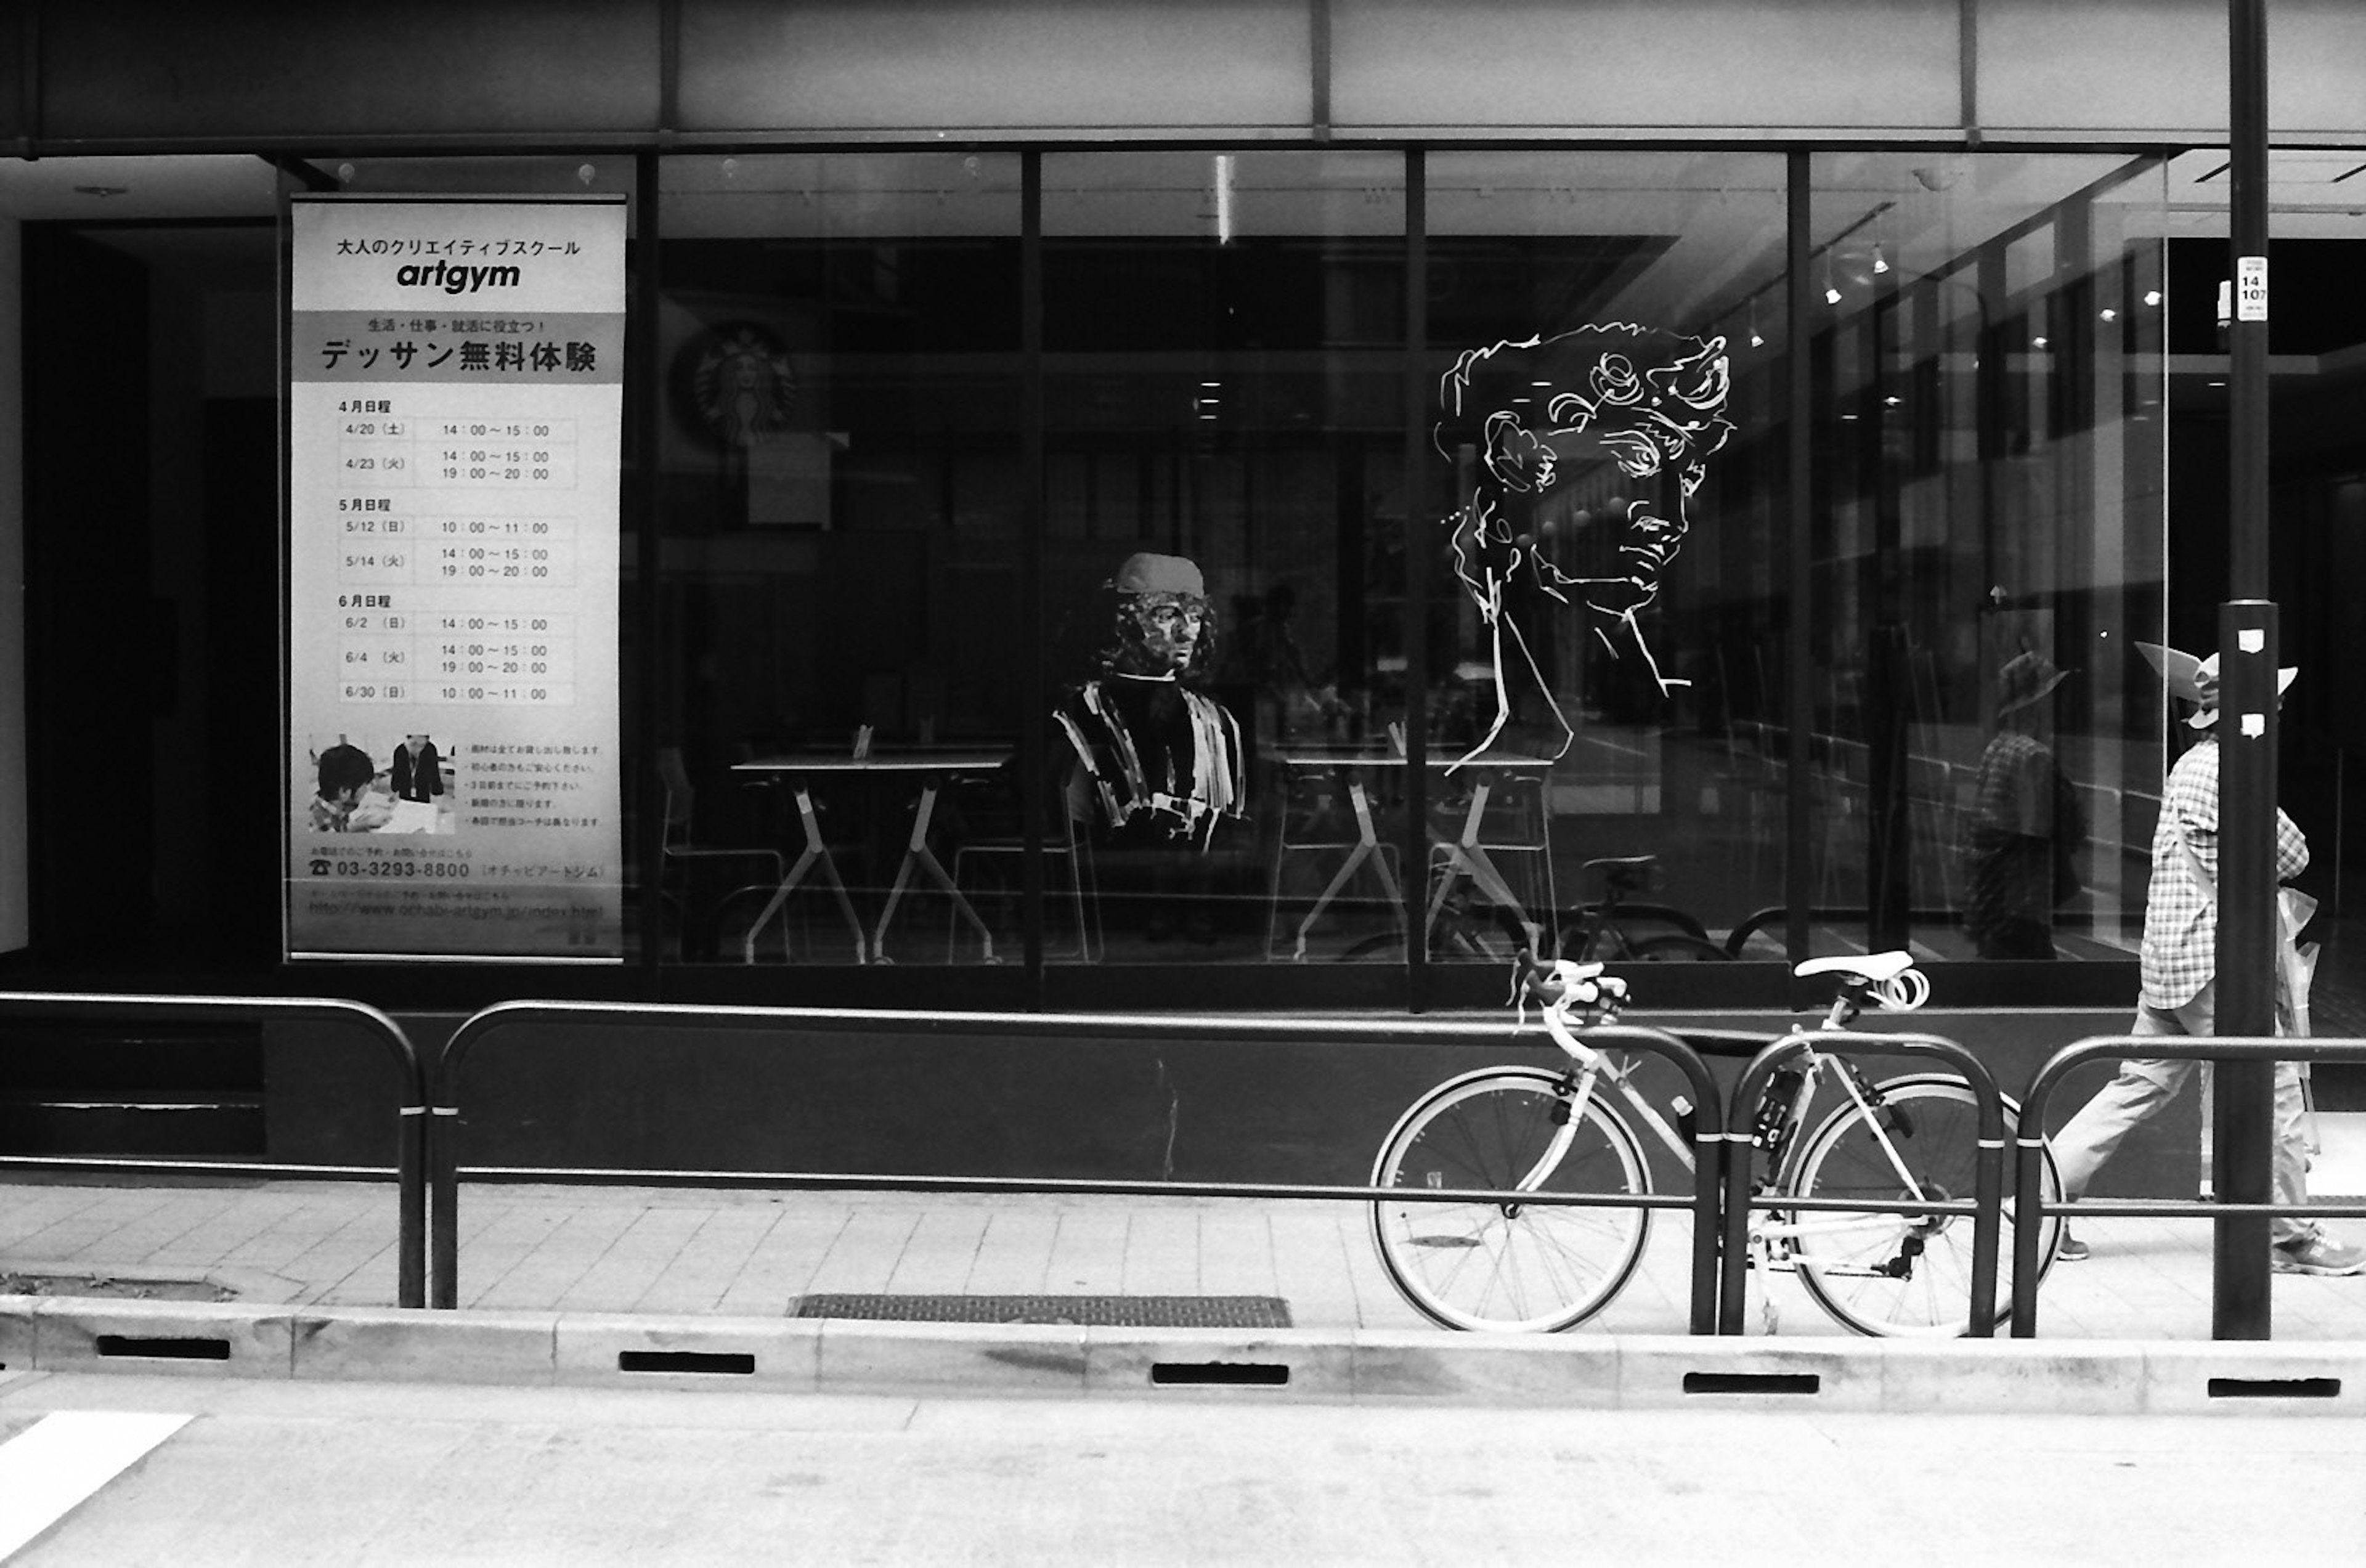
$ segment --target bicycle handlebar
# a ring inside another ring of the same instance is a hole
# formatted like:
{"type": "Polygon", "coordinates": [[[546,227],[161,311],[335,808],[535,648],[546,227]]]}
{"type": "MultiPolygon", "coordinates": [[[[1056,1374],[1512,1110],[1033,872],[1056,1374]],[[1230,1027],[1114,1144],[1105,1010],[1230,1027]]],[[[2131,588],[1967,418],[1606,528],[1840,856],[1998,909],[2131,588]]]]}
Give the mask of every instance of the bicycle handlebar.
{"type": "Polygon", "coordinates": [[[1520,948],[1514,964],[1513,1001],[1523,1008],[1530,998],[1548,1010],[1575,1006],[1595,1009],[1599,1021],[1613,1019],[1628,993],[1624,981],[1604,973],[1604,964],[1579,964],[1570,960],[1542,961],[1528,947],[1520,948]]]}

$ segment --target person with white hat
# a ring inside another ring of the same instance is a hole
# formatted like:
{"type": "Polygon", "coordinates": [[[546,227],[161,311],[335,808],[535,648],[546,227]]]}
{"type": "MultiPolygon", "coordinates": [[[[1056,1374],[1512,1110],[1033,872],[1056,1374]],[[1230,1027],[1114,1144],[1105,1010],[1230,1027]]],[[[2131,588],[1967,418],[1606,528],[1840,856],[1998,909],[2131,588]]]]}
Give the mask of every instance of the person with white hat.
{"type": "MultiPolygon", "coordinates": [[[[2179,697],[2196,705],[2185,723],[2202,734],[2168,773],[2152,847],[2152,874],[2141,953],[2142,992],[2133,1035],[2214,1033],[2220,754],[2215,728],[2220,697],[2217,655],[2201,660],[2177,650],[2139,644],[2179,697]]],[[[2198,1066],[2191,1060],[2130,1059],[2051,1142],[2065,1196],[2076,1201],[2130,1132],[2168,1107],[2198,1066]]],[[[2307,1158],[2304,1093],[2299,1066],[2283,1060],[2276,1065],[2272,1197],[2280,1204],[2305,1203],[2307,1158]]],[[[2366,1272],[2366,1249],[2343,1243],[2307,1219],[2280,1214],[2272,1221],[2272,1267],[2279,1272],[2341,1276],[2366,1272]]],[[[2307,841],[2281,808],[2276,813],[2276,867],[2280,882],[2298,874],[2308,863],[2307,841]]],[[[2057,1256],[2068,1261],[2088,1257],[2089,1246],[2065,1233],[2057,1256]]],[[[2298,670],[2279,671],[2278,695],[2290,686],[2298,670]]]]}

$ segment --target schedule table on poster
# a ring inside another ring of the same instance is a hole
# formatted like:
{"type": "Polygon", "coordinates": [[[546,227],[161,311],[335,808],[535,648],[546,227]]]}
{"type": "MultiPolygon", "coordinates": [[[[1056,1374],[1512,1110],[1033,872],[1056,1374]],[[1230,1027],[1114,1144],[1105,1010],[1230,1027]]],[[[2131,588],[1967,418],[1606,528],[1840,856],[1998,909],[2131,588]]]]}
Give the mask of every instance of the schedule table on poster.
{"type": "Polygon", "coordinates": [[[915,868],[926,874],[948,897],[955,912],[979,934],[986,962],[994,961],[992,933],[937,857],[928,839],[937,801],[944,785],[957,775],[990,773],[1005,764],[1012,754],[1007,750],[875,750],[861,757],[846,752],[797,752],[733,763],[734,773],[787,778],[796,798],[805,846],[795,863],[750,928],[743,954],[753,963],[757,935],[815,866],[833,884],[855,934],[857,962],[865,959],[865,934],[853,913],[822,834],[810,795],[810,781],[817,776],[851,776],[860,779],[918,784],[912,828],[869,944],[869,958],[885,962],[885,937],[915,868]]]}

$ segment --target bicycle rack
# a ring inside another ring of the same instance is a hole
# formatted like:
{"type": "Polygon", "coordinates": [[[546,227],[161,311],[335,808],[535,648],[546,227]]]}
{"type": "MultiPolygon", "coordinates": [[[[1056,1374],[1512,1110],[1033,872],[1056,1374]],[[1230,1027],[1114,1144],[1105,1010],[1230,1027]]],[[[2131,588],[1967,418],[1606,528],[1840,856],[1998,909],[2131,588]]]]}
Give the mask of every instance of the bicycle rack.
{"type": "MultiPolygon", "coordinates": [[[[2040,1213],[2045,1113],[2063,1077],[2091,1060],[2137,1058],[2235,1061],[2324,1060],[2366,1061],[2366,1038],[2122,1035],[2088,1037],[2062,1047],[2039,1068],[2024,1098],[2015,1168],[2017,1214],[2040,1213]]],[[[2178,1218],[2305,1213],[2313,1216],[2366,1217],[2366,1201],[2312,1201],[2304,1207],[2275,1203],[2235,1203],[2213,1200],[2149,1199],[2063,1201],[2044,1207],[2050,1213],[2178,1218]]],[[[2034,1336],[2036,1309],[2035,1247],[2041,1226],[2016,1224],[2011,1334],[2018,1338],[2034,1336]]]]}
{"type": "MultiPolygon", "coordinates": [[[[425,1081],[417,1052],[399,1024],[378,1009],[347,999],[115,995],[84,993],[0,992],[0,1018],[129,1019],[214,1016],[253,1021],[277,1018],[337,1021],[356,1024],[386,1044],[401,1076],[402,1099],[397,1126],[398,1246],[398,1306],[418,1307],[424,1305],[427,1256],[425,1163],[427,1105],[425,1081]]],[[[127,1157],[0,1156],[6,1166],[58,1169],[94,1169],[112,1172],[229,1173],[282,1179],[308,1175],[352,1176],[357,1168],[217,1160],[153,1160],[127,1157]]]]}
{"type": "MultiPolygon", "coordinates": [[[[1087,1014],[1009,1014],[670,1005],[622,1002],[524,1000],[495,1004],[469,1017],[453,1032],[429,1067],[427,1180],[433,1241],[429,1305],[448,1310],[457,1306],[457,1122],[462,1064],[478,1041],[508,1027],[595,1023],[782,1032],[820,1027],[847,1032],[996,1032],[1021,1029],[1031,1038],[1221,1038],[1294,1036],[1390,1043],[1448,1041],[1501,1044],[1515,1032],[1494,1021],[1240,1018],[1087,1014]]],[[[1714,1334],[1725,1119],[1715,1078],[1697,1052],[1672,1033],[1634,1025],[1606,1025],[1582,1032],[1597,1048],[1639,1049],[1665,1056],[1684,1076],[1696,1103],[1694,1192],[1687,1196],[1651,1193],[1612,1200],[1598,1194],[1087,1179],[913,1176],[900,1174],[501,1168],[474,1172],[502,1179],[880,1190],[1095,1194],[1371,1201],[1391,1201],[1690,1208],[1694,1222],[1689,1331],[1714,1334]]]]}
{"type": "MultiPolygon", "coordinates": [[[[1745,1067],[1728,1104],[1726,1135],[1731,1175],[1724,1220],[1724,1252],[1718,1333],[1742,1334],[1749,1259],[1748,1218],[1752,1208],[1969,1214],[1974,1227],[1968,1332],[1971,1337],[1992,1338],[2001,1213],[2004,1145],[2002,1100],[1992,1076],[1975,1055],[1958,1043],[1923,1033],[1879,1034],[1854,1031],[1800,1029],[1772,1042],[1745,1067]],[[1958,1072],[1973,1093],[1978,1121],[1973,1199],[1933,1201],[1754,1197],[1748,1190],[1749,1150],[1756,1108],[1771,1075],[1784,1061],[1811,1049],[1833,1056],[1905,1055],[1934,1057],[1958,1072]]],[[[2023,1230],[2034,1241],[2037,1226],[2023,1230]]]]}

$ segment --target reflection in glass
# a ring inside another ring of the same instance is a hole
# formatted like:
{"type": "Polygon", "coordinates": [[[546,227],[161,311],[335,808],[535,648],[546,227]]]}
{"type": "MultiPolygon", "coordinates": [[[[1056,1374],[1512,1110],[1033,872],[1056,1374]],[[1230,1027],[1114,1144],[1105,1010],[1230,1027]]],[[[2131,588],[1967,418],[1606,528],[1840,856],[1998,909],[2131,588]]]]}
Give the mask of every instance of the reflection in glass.
{"type": "Polygon", "coordinates": [[[2163,175],[2158,160],[2088,155],[1830,154],[1812,160],[1813,232],[1837,301],[1820,310],[1811,343],[1820,483],[1813,520],[1815,679],[1811,771],[1816,950],[1916,945],[1942,958],[2126,958],[2143,902],[2139,877],[2160,774],[2158,689],[2132,645],[2157,633],[2161,606],[2163,175]]]}
{"type": "Polygon", "coordinates": [[[1043,173],[1047,603],[1055,787],[1043,838],[1077,845],[1104,958],[1120,963],[1263,962],[1268,957],[1402,959],[1395,840],[1403,827],[1387,728],[1402,717],[1403,159],[1391,153],[1047,154],[1043,173]]]}
{"type": "Polygon", "coordinates": [[[1015,857],[984,851],[1016,840],[1021,639],[1017,534],[1020,510],[1019,159],[1012,155],[894,154],[675,157],[663,163],[659,440],[650,459],[663,533],[658,744],[679,766],[676,839],[777,852],[785,873],[756,876],[765,861],[667,857],[667,953],[681,959],[812,964],[978,962],[1018,947],[1015,857]]]}
{"type": "Polygon", "coordinates": [[[1783,867],[1779,713],[1783,571],[1774,553],[1782,355],[1784,164],[1779,157],[1707,153],[1439,154],[1428,159],[1432,304],[1425,358],[1436,395],[1427,509],[1436,518],[1426,693],[1429,804],[1425,912],[1433,957],[1494,962],[1507,914],[1573,953],[1722,958],[1721,940],[1738,931],[1748,952],[1751,914],[1780,902],[1783,867]]]}

